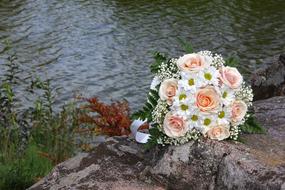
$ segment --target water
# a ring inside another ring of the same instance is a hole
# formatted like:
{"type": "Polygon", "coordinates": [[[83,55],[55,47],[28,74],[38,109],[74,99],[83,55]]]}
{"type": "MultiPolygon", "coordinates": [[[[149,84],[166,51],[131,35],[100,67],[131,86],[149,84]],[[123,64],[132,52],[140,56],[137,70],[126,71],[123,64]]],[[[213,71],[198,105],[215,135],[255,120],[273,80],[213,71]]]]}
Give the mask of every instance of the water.
{"type": "MultiPolygon", "coordinates": [[[[268,1],[254,0],[247,0],[241,1],[237,0],[227,1],[220,0],[202,1],[179,0],[173,1],[158,1],[146,0],[142,1],[124,0],[0,0],[0,41],[10,39],[21,64],[29,71],[35,70],[39,75],[48,77],[53,79],[53,85],[62,87],[57,104],[61,104],[72,97],[77,90],[87,95],[94,95],[106,100],[112,99],[119,100],[123,98],[127,99],[133,109],[139,108],[144,101],[152,76],[147,66],[152,62],[152,52],[156,50],[169,53],[172,57],[183,54],[176,37],[191,41],[196,50],[208,49],[226,55],[237,55],[241,60],[241,66],[247,73],[251,72],[268,58],[281,53],[285,51],[285,0],[268,1]]],[[[0,47],[0,56],[5,54],[3,43],[0,47]]]]}

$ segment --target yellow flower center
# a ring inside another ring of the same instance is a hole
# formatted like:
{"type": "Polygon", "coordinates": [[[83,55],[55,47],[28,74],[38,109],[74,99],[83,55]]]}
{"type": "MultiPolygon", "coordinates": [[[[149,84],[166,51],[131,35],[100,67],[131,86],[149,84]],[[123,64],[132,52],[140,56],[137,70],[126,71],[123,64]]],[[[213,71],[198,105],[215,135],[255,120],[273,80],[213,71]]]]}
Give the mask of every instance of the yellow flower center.
{"type": "Polygon", "coordinates": [[[193,115],[191,118],[192,121],[197,121],[198,120],[198,116],[197,115],[193,115]]]}
{"type": "Polygon", "coordinates": [[[212,75],[209,73],[205,73],[204,75],[205,79],[210,80],[212,79],[212,75]]]}
{"type": "Polygon", "coordinates": [[[194,79],[189,79],[188,82],[189,86],[193,86],[195,83],[194,84],[194,79]]]}
{"type": "Polygon", "coordinates": [[[226,112],[223,111],[219,112],[219,113],[218,117],[222,119],[223,118],[225,117],[225,113],[226,112]]]}
{"type": "Polygon", "coordinates": [[[179,96],[179,100],[187,99],[185,98],[187,97],[186,94],[180,94],[179,96]]]}
{"type": "Polygon", "coordinates": [[[189,108],[188,105],[182,104],[181,106],[181,110],[185,111],[189,108]]]}
{"type": "Polygon", "coordinates": [[[205,119],[204,120],[204,125],[208,126],[209,124],[210,126],[211,120],[212,119],[207,118],[205,119]]]}
{"type": "Polygon", "coordinates": [[[226,98],[228,94],[226,91],[222,94],[223,99],[224,98],[226,98]]]}

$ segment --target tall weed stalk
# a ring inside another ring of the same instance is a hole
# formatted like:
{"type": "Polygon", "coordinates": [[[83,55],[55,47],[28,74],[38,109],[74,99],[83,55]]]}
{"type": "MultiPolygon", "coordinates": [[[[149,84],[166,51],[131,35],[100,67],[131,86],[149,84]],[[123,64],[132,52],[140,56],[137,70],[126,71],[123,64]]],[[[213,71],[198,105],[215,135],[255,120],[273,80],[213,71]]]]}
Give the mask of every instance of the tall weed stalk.
{"type": "Polygon", "coordinates": [[[51,86],[51,80],[42,80],[33,74],[30,81],[25,81],[25,84],[30,83],[28,91],[21,92],[20,94],[25,94],[25,98],[27,96],[36,97],[33,105],[26,109],[21,103],[23,97],[19,96],[18,89],[22,81],[21,77],[27,75],[26,71],[18,64],[17,57],[8,44],[6,50],[8,56],[5,57],[6,61],[4,65],[0,66],[3,73],[0,79],[0,189],[24,189],[30,186],[40,178],[47,174],[53,166],[65,160],[74,154],[76,147],[73,141],[76,127],[77,129],[77,113],[74,102],[64,106],[58,113],[54,111],[54,102],[56,94],[56,89],[51,86]]]}

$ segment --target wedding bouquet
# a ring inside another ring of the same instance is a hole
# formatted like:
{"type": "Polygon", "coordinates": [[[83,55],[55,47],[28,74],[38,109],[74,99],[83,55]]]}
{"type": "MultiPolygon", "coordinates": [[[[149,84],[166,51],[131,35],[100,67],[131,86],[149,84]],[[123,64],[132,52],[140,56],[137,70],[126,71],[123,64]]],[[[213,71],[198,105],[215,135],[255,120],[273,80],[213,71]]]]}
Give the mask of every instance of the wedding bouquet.
{"type": "Polygon", "coordinates": [[[225,61],[222,56],[218,54],[214,54],[210,51],[202,51],[195,53],[190,53],[182,56],[177,59],[175,58],[167,59],[162,53],[156,53],[155,57],[156,62],[151,65],[151,70],[155,75],[151,85],[147,101],[143,109],[135,113],[133,117],[138,119],[145,120],[151,125],[150,130],[150,138],[148,138],[148,143],[165,145],[166,144],[181,144],[204,137],[216,140],[221,140],[228,139],[237,140],[241,130],[253,123],[252,118],[248,111],[252,105],[253,95],[251,87],[247,85],[237,68],[232,66],[233,60],[231,59],[225,61]]]}

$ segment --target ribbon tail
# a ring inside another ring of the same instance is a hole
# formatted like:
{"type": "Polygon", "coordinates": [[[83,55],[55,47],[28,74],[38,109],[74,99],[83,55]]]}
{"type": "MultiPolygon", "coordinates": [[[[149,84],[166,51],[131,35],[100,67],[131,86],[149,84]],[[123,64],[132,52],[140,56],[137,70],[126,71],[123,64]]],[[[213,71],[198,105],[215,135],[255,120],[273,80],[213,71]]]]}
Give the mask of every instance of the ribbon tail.
{"type": "Polygon", "coordinates": [[[138,131],[139,129],[146,121],[140,120],[134,120],[132,123],[130,128],[133,136],[134,136],[136,141],[139,143],[143,143],[143,144],[148,142],[149,137],[150,139],[150,134],[144,133],[138,131]]]}

